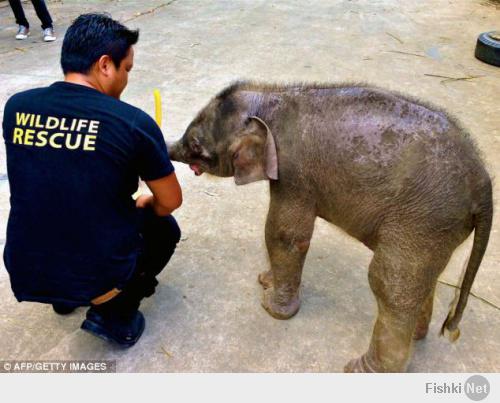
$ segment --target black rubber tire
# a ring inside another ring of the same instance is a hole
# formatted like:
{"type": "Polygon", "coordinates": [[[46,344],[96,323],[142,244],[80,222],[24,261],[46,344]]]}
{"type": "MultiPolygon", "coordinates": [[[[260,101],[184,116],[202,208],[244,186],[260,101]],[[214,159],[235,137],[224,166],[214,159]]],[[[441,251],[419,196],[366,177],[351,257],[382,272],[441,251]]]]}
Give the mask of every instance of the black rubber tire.
{"type": "Polygon", "coordinates": [[[491,35],[495,32],[495,37],[498,37],[498,31],[493,31],[491,32],[486,32],[479,35],[476,46],[475,53],[475,57],[480,60],[486,63],[500,67],[500,40],[494,39],[491,35]]]}

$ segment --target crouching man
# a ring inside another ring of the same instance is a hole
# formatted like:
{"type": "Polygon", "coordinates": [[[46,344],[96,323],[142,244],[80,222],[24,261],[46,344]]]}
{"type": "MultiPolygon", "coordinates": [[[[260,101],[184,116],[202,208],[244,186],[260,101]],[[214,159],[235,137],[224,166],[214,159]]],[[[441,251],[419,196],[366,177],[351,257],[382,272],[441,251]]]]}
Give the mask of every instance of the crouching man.
{"type": "Polygon", "coordinates": [[[134,346],[144,330],[146,320],[138,308],[142,299],[153,294],[158,283],[156,277],[169,261],[180,238],[180,230],[171,213],[182,204],[182,194],[161,131],[155,122],[143,111],[119,100],[133,65],[134,51],[132,46],[138,42],[138,31],[132,31],[106,15],[88,14],[79,16],[68,29],[62,47],[61,64],[66,79],[44,88],[33,89],[13,95],[4,107],[3,134],[6,146],[8,176],[11,194],[11,203],[4,260],[17,301],[33,301],[52,304],[55,312],[62,314],[70,313],[78,306],[90,306],[81,327],[97,336],[126,347],[134,346]],[[136,191],[139,177],[145,181],[153,194],[134,201],[131,196],[136,191]]]}

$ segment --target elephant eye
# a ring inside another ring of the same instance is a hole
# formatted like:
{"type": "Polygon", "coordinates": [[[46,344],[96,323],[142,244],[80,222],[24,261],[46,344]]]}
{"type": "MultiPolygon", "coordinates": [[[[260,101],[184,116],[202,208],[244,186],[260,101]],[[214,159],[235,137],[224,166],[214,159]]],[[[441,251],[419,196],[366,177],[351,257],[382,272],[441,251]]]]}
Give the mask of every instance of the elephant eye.
{"type": "Polygon", "coordinates": [[[197,139],[193,139],[191,143],[191,147],[192,151],[198,154],[201,154],[202,150],[201,144],[200,143],[197,139]]]}

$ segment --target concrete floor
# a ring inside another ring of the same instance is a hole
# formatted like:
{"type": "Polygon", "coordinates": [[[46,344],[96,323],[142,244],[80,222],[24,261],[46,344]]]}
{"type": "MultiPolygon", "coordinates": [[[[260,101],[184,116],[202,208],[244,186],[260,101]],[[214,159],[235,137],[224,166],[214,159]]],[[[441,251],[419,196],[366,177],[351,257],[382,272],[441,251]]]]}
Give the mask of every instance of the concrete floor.
{"type": "MultiPolygon", "coordinates": [[[[269,81],[364,81],[413,95],[449,109],[472,132],[494,177],[500,170],[500,69],[482,63],[472,57],[477,34],[500,28],[500,6],[487,0],[455,1],[422,0],[417,2],[385,1],[176,1],[67,1],[49,2],[60,38],[53,44],[42,43],[36,28],[26,42],[14,41],[15,27],[7,4],[0,2],[0,108],[13,93],[60,80],[59,55],[64,30],[79,13],[103,10],[141,30],[134,68],[124,100],[153,113],[152,88],[160,88],[164,101],[164,134],[170,141],[179,136],[198,110],[219,90],[236,78],[248,78],[269,81]]],[[[221,372],[241,371],[278,372],[341,371],[346,361],[363,353],[368,346],[375,313],[375,303],[367,282],[367,268],[372,252],[337,229],[319,219],[304,269],[302,308],[296,317],[285,322],[272,319],[260,306],[261,289],[255,278],[268,264],[262,236],[268,200],[267,184],[261,182],[237,188],[231,179],[196,178],[186,166],[175,165],[184,190],[184,204],[176,216],[183,230],[182,242],[167,269],[161,275],[157,294],[142,305],[148,324],[141,342],[130,350],[119,350],[79,330],[85,311],[83,307],[68,317],[56,316],[48,305],[15,302],[5,270],[0,269],[0,359],[116,359],[119,372],[165,372],[178,371],[221,372]]],[[[417,343],[409,372],[500,372],[500,310],[472,296],[461,324],[462,336],[455,345],[437,336],[455,289],[439,284],[431,330],[426,340],[417,343]]],[[[500,306],[500,217],[495,215],[490,244],[473,288],[476,295],[500,306]]],[[[4,147],[0,147],[0,243],[4,244],[5,228],[9,209],[4,147]]],[[[441,280],[455,285],[471,245],[470,238],[455,254],[441,280]]],[[[33,28],[38,25],[30,4],[26,6],[33,28]]],[[[496,184],[494,198],[499,200],[500,187],[496,184]]]]}

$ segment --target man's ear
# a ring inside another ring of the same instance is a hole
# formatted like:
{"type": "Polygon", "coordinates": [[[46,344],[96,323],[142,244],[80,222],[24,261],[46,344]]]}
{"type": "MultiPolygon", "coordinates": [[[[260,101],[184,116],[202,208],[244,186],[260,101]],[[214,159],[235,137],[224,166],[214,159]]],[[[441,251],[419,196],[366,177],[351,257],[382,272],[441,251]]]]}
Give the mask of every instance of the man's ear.
{"type": "Polygon", "coordinates": [[[96,63],[96,67],[100,73],[108,77],[110,73],[111,68],[114,67],[113,61],[109,55],[102,55],[98,60],[96,63]]]}
{"type": "Polygon", "coordinates": [[[260,180],[278,180],[278,161],[275,142],[272,134],[266,123],[261,119],[255,116],[251,116],[243,133],[231,147],[233,154],[234,177],[236,185],[241,185],[246,184],[260,180]]]}

